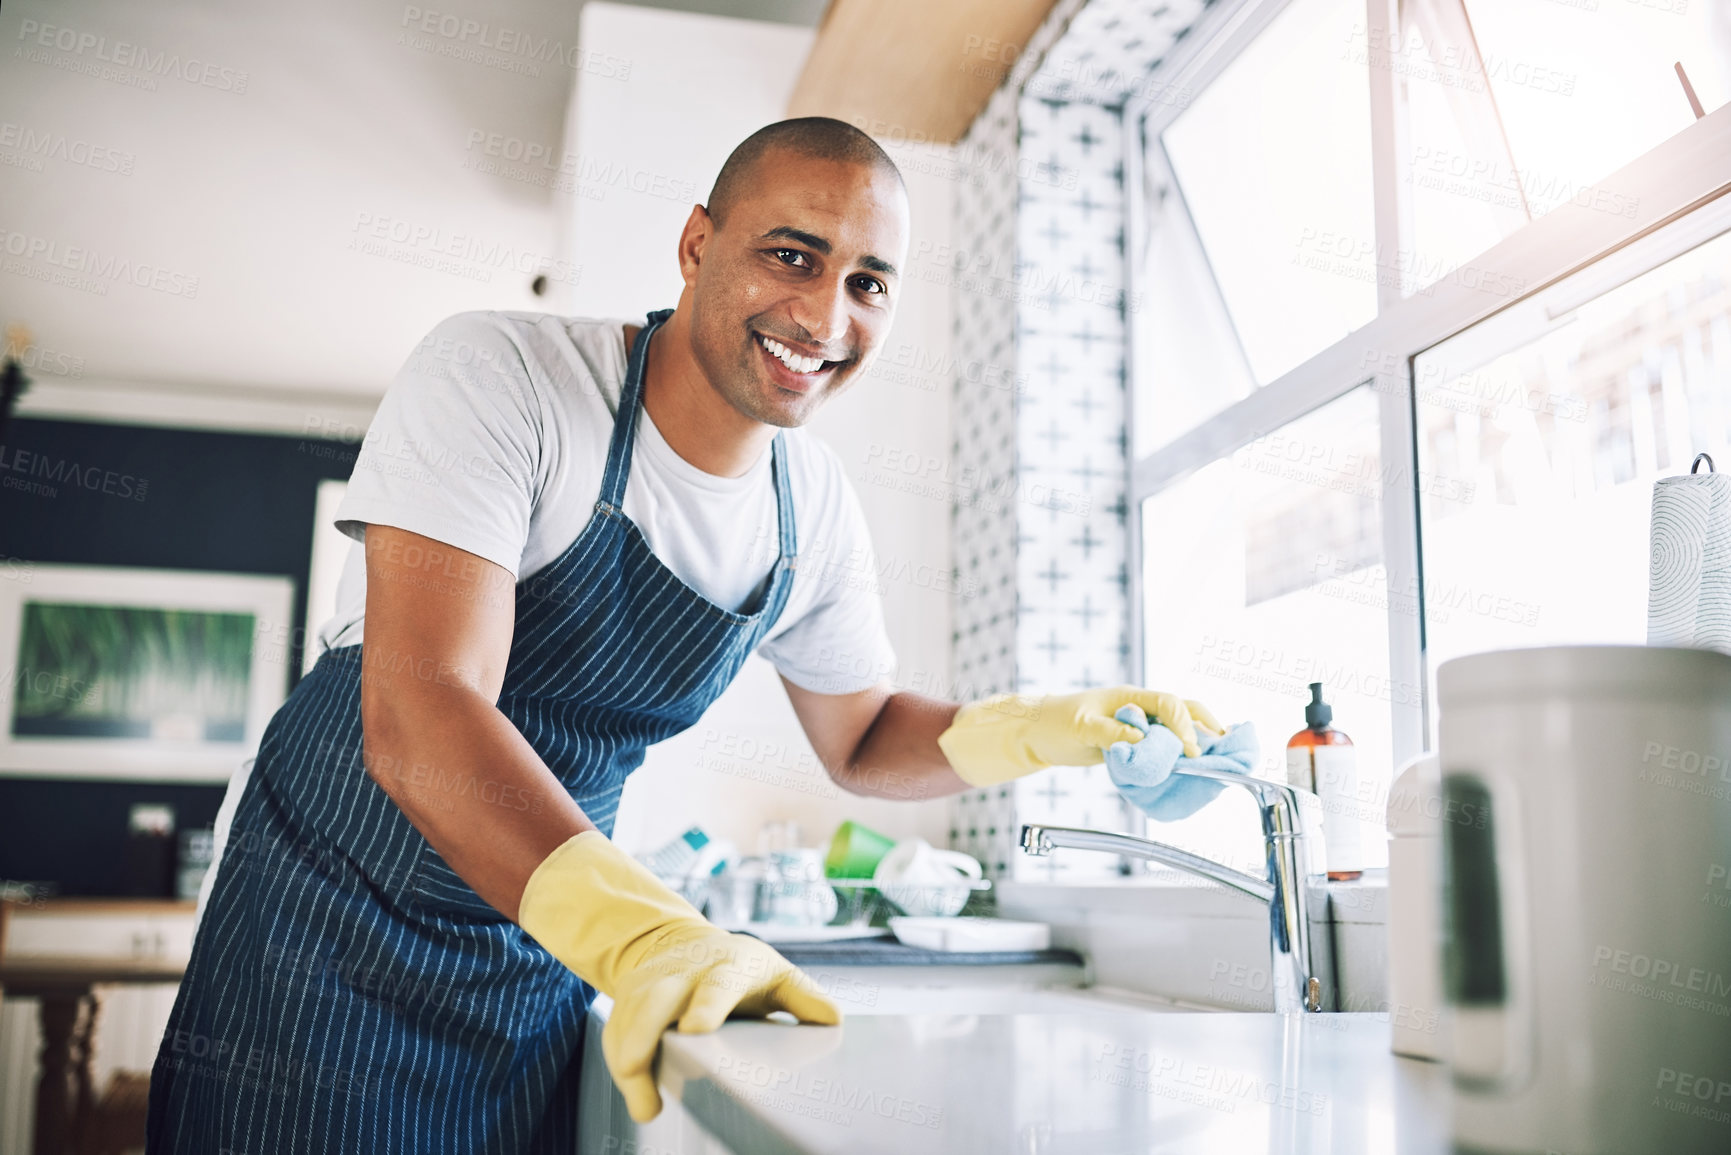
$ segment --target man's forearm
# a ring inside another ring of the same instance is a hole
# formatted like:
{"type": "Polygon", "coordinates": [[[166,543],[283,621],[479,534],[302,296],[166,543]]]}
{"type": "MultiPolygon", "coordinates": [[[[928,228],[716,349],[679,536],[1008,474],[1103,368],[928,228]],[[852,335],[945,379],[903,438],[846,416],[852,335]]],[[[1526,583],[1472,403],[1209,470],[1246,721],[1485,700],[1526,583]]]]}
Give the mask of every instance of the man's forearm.
{"type": "Polygon", "coordinates": [[[957,703],[906,692],[889,695],[846,765],[832,769],[832,776],[843,788],[857,794],[905,800],[916,800],[953,794],[971,788],[951,767],[937,743],[938,736],[948,727],[959,707],[957,703]]]}
{"type": "Polygon", "coordinates": [[[572,836],[594,827],[524,738],[494,704],[472,687],[453,684],[415,687],[412,692],[363,694],[364,758],[367,770],[453,869],[490,905],[515,920],[524,885],[546,856],[572,836]]]}

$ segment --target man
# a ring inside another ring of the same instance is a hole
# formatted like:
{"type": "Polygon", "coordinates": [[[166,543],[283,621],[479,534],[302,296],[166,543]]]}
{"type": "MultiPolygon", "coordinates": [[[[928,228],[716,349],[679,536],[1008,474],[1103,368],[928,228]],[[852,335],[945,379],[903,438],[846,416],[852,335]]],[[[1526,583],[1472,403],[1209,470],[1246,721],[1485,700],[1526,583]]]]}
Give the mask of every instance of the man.
{"type": "Polygon", "coordinates": [[[151,1151],[573,1151],[577,1057],[588,1004],[597,989],[615,1000],[602,1042],[606,1061],[635,1119],[660,1111],[652,1067],[663,1030],[712,1031],[729,1016],[788,1011],[804,1022],[837,1023],[837,1007],[762,941],[718,930],[608,840],[623,780],[651,744],[693,724],[755,650],[774,661],[814,750],[839,785],[867,793],[887,769],[928,797],[1056,765],[1099,763],[1102,747],[1141,735],[1110,715],[1134,700],[1196,748],[1191,709],[1176,697],[1127,688],[1049,699],[1003,697],[959,708],[827,669],[824,654],[849,653],[848,668],[887,669],[892,658],[873,595],[799,570],[800,542],[870,548],[857,502],[834,455],[797,428],[864,371],[892,323],[908,241],[908,201],[898,170],[869,137],[838,121],[812,117],[767,126],[738,147],[679,237],[680,301],[640,326],[522,314],[462,314],[435,329],[385,395],[337,522],[364,543],[364,571],[352,564],[320,660],[273,720],[243,791],[152,1081],[151,1151]]]}

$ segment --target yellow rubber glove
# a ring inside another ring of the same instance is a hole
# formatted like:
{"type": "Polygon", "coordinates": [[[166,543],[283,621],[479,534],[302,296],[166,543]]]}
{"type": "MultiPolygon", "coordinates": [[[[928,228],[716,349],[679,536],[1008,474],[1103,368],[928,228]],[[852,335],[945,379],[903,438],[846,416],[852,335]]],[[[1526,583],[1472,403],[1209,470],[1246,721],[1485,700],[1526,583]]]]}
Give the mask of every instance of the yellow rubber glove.
{"type": "Polygon", "coordinates": [[[660,1113],[661,1100],[654,1076],[654,1064],[663,1031],[674,1023],[683,1034],[713,1031],[730,1015],[760,1017],[781,1009],[808,1023],[835,1024],[841,1021],[841,1011],[809,978],[761,940],[719,929],[598,831],[592,830],[571,837],[544,860],[531,875],[520,901],[518,924],[575,973],[615,1002],[601,1039],[607,1065],[634,1121],[645,1122],[660,1113]]]}
{"type": "Polygon", "coordinates": [[[1103,762],[1105,749],[1118,741],[1139,742],[1143,732],[1114,718],[1116,711],[1129,703],[1139,705],[1148,717],[1163,724],[1181,739],[1185,756],[1196,757],[1200,754],[1196,733],[1198,723],[1218,734],[1224,730],[1204,705],[1172,694],[1125,685],[1064,695],[1044,696],[1001,694],[966,704],[937,742],[958,775],[976,787],[995,785],[1055,765],[1091,765],[1103,762]]]}

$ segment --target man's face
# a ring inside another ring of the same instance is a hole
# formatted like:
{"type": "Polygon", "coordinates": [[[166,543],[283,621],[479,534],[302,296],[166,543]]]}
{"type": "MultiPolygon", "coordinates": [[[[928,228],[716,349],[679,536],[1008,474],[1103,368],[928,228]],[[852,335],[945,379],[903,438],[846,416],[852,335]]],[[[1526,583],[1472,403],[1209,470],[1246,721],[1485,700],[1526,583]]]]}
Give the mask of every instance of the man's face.
{"type": "Polygon", "coordinates": [[[813,160],[774,148],[759,158],[751,191],[735,197],[722,227],[697,209],[686,231],[708,229],[697,240],[693,262],[690,243],[681,246],[686,280],[693,294],[692,337],[695,356],[711,384],[741,413],[765,424],[788,427],[805,424],[825,400],[845,390],[864,370],[891,326],[908,244],[908,205],[896,176],[863,165],[813,160]]]}

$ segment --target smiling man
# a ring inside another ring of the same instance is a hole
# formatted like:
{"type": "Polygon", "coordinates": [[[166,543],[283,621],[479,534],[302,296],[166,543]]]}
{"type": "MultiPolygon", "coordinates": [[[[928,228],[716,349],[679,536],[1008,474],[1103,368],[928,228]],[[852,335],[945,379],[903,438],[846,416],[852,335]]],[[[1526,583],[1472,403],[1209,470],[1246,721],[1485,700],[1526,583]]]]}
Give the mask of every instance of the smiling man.
{"type": "Polygon", "coordinates": [[[1196,723],[1215,725],[1195,703],[1126,686],[1051,698],[1001,696],[959,707],[848,673],[893,666],[875,594],[796,565],[802,542],[870,556],[864,520],[838,459],[798,427],[863,373],[892,323],[908,244],[908,200],[897,168],[869,137],[838,121],[810,117],[767,126],[734,150],[705,206],[693,206],[676,249],[685,284],[676,306],[638,325],[517,313],[459,314],[426,338],[386,394],[359,458],[337,524],[357,541],[318,660],[270,724],[250,776],[231,787],[232,823],[151,1084],[150,1151],[572,1152],[576,1146],[577,1062],[588,1005],[598,990],[613,999],[602,1051],[633,1118],[660,1111],[653,1066],[663,1030],[712,1031],[727,1018],[787,1011],[806,1023],[835,1024],[839,1010],[809,979],[758,939],[719,930],[609,841],[621,789],[649,745],[693,725],[754,651],[773,662],[817,755],[843,788],[927,798],[1055,766],[1099,763],[1105,746],[1142,735],[1111,714],[1136,702],[1196,751],[1196,723]]]}

